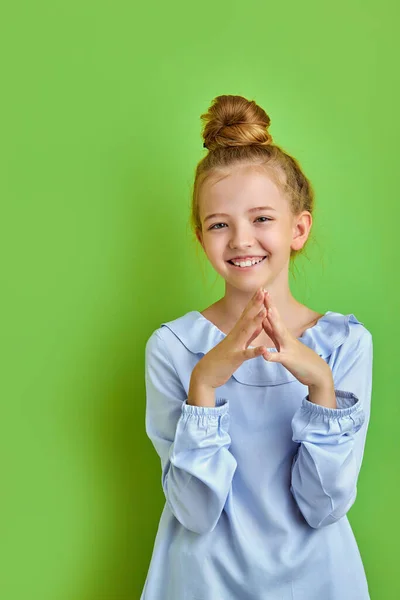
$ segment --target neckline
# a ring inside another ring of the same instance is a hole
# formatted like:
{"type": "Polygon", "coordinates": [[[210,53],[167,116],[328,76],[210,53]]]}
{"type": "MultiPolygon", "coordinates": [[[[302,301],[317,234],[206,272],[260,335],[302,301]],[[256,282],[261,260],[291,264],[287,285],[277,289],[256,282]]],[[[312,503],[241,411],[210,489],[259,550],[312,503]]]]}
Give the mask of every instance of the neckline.
{"type": "MultiPolygon", "coordinates": [[[[326,311],[317,321],[314,325],[305,329],[301,336],[296,338],[298,341],[302,341],[306,336],[308,334],[315,329],[319,327],[321,321],[322,321],[333,311],[326,311]]],[[[197,314],[205,321],[224,338],[228,335],[221,331],[213,322],[208,319],[199,311],[192,311],[197,314]]],[[[273,347],[274,348],[267,348],[268,351],[273,351],[278,352],[277,348],[273,347]]],[[[251,345],[247,348],[254,348],[257,346],[251,346],[251,345]]]]}

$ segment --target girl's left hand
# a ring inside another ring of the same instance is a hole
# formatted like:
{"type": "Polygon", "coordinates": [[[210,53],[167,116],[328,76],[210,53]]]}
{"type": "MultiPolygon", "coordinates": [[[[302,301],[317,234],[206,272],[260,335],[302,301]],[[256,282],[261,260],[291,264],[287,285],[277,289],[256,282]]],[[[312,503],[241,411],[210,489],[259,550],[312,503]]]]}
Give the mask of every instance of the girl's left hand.
{"type": "Polygon", "coordinates": [[[285,366],[301,383],[307,386],[326,386],[327,384],[333,384],[333,378],[331,369],[324,359],[306,345],[301,342],[291,334],[283,322],[276,307],[272,301],[269,292],[265,292],[264,299],[264,304],[267,310],[267,314],[262,323],[264,329],[268,336],[274,341],[277,352],[271,352],[265,351],[262,356],[269,362],[279,362],[285,366]]]}

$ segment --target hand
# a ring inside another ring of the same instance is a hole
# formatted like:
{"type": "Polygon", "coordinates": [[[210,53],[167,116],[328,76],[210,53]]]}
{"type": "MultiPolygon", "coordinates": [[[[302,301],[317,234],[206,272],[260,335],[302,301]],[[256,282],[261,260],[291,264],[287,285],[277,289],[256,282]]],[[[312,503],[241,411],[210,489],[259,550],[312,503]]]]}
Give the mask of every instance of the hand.
{"type": "Polygon", "coordinates": [[[277,352],[263,352],[264,359],[270,362],[278,362],[284,365],[300,382],[309,387],[314,386],[322,386],[333,382],[332,372],[328,364],[313,350],[293,336],[284,324],[275,305],[272,301],[269,292],[265,292],[264,303],[267,313],[262,322],[263,327],[268,336],[274,341],[277,352]]]}
{"type": "Polygon", "coordinates": [[[266,314],[266,308],[264,304],[264,290],[260,288],[250,301],[235,325],[227,336],[200,359],[193,370],[191,381],[214,388],[221,386],[229,380],[235,370],[245,361],[256,357],[266,352],[265,345],[254,348],[248,348],[252,341],[259,335],[263,328],[262,321],[266,314]]]}

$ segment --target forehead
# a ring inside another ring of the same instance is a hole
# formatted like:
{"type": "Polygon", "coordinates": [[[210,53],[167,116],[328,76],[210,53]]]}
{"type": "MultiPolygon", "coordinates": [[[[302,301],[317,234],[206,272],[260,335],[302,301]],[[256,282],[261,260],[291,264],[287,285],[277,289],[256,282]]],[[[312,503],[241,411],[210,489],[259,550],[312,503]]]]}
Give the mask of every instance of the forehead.
{"type": "Polygon", "coordinates": [[[273,207],[279,212],[286,210],[287,202],[273,177],[264,170],[250,166],[235,169],[227,175],[216,175],[205,181],[201,190],[200,207],[200,215],[202,219],[210,213],[219,212],[235,215],[246,211],[255,206],[262,206],[267,204],[273,207]]]}

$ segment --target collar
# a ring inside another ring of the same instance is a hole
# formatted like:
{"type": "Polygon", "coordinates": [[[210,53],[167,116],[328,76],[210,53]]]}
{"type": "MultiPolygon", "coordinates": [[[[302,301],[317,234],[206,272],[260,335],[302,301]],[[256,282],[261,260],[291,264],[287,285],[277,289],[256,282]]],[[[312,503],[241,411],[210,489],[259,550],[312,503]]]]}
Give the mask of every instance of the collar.
{"type": "MultiPolygon", "coordinates": [[[[227,336],[198,311],[191,311],[176,319],[161,324],[161,327],[167,327],[192,354],[203,356],[227,336]]],[[[328,310],[313,327],[308,328],[298,340],[305,344],[312,349],[320,356],[325,359],[329,357],[334,349],[343,344],[350,332],[350,323],[364,324],[356,318],[354,314],[345,315],[328,310]]],[[[256,386],[263,385],[278,385],[298,380],[281,364],[266,361],[261,355],[253,359],[244,361],[240,367],[233,373],[233,377],[240,383],[256,386]]]]}

